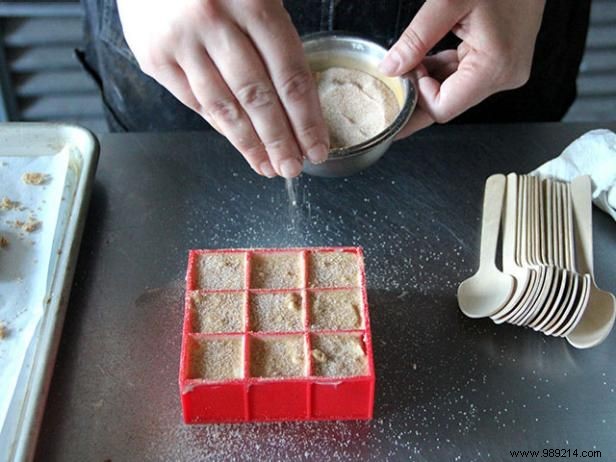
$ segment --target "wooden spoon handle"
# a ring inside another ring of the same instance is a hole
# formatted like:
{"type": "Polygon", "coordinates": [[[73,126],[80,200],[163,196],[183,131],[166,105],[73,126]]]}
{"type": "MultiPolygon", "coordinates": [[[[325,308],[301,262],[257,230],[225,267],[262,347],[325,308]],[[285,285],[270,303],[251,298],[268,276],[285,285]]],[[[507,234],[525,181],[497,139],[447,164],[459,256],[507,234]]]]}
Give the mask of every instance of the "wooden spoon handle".
{"type": "Polygon", "coordinates": [[[480,256],[480,268],[486,269],[495,267],[495,261],[499,231],[501,220],[506,180],[505,176],[501,174],[490,175],[486,182],[484,196],[481,237],[480,256]]]}
{"type": "Polygon", "coordinates": [[[503,240],[502,265],[505,272],[508,272],[515,264],[516,234],[516,227],[518,210],[517,203],[517,189],[518,177],[515,173],[511,173],[507,175],[506,190],[506,198],[503,228],[503,240]]]}
{"type": "Polygon", "coordinates": [[[591,180],[589,176],[585,175],[576,177],[571,183],[571,189],[574,224],[575,236],[576,240],[575,245],[577,257],[577,271],[583,274],[588,273],[594,278],[593,267],[593,251],[592,228],[591,180]]]}

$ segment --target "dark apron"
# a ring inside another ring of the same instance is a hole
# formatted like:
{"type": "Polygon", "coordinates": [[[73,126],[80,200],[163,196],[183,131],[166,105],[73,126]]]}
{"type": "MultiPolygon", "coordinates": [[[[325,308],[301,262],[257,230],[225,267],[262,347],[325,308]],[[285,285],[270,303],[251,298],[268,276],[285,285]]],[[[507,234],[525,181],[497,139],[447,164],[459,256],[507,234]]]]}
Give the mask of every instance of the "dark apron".
{"type": "MultiPolygon", "coordinates": [[[[100,85],[108,123],[112,131],[203,130],[211,127],[195,113],[184,106],[154,80],[142,73],[123,36],[115,0],[82,0],[86,10],[86,46],[78,54],[83,64],[100,85]]],[[[584,49],[589,16],[590,0],[567,1],[547,0],[543,23],[538,37],[530,80],[521,88],[494,95],[457,118],[454,122],[489,122],[556,121],[562,118],[576,97],[576,78],[584,49]]],[[[369,1],[365,0],[292,0],[284,2],[300,35],[318,31],[341,30],[367,36],[388,47],[399,37],[423,2],[404,0],[369,1]]],[[[434,50],[453,48],[459,43],[454,36],[447,36],[434,50]]]]}

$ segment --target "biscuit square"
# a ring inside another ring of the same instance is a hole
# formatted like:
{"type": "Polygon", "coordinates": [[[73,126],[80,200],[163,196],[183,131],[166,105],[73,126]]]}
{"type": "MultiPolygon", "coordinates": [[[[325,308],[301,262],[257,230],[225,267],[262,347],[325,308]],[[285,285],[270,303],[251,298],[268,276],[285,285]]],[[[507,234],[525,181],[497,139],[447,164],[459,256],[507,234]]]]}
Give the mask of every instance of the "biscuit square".
{"type": "Polygon", "coordinates": [[[363,347],[363,343],[360,335],[354,334],[318,334],[312,336],[312,349],[311,353],[313,364],[313,371],[315,376],[336,377],[363,376],[368,374],[368,359],[363,347]]]}
{"type": "Polygon", "coordinates": [[[287,292],[285,293],[253,293],[250,297],[250,321],[252,330],[262,332],[284,332],[299,331],[303,330],[304,320],[304,313],[301,292],[287,292]]]}
{"type": "Polygon", "coordinates": [[[227,253],[219,252],[205,253],[197,256],[197,289],[223,289],[232,290],[243,289],[245,286],[245,260],[246,256],[245,252],[231,252],[227,253]]]}
{"type": "Polygon", "coordinates": [[[359,259],[355,253],[340,251],[328,252],[310,252],[309,270],[309,279],[310,287],[323,287],[327,288],[338,287],[360,287],[360,281],[359,259]]]}
{"type": "Polygon", "coordinates": [[[218,380],[229,380],[243,378],[243,343],[240,337],[234,338],[230,337],[228,338],[210,338],[193,340],[190,352],[189,367],[189,378],[197,379],[218,380]]]}
{"type": "Polygon", "coordinates": [[[193,331],[201,333],[215,333],[242,332],[244,329],[245,307],[245,302],[246,296],[244,292],[220,292],[204,293],[194,292],[191,294],[193,315],[193,331]]]}
{"type": "Polygon", "coordinates": [[[256,253],[252,255],[251,264],[251,288],[262,289],[301,288],[303,285],[303,272],[301,254],[300,252],[273,252],[271,253],[256,253]]]}
{"type": "Polygon", "coordinates": [[[251,364],[250,368],[252,377],[261,377],[265,378],[276,377],[297,377],[306,375],[306,363],[304,351],[304,337],[301,335],[294,335],[290,336],[253,337],[251,341],[250,348],[251,364]]]}
{"type": "Polygon", "coordinates": [[[357,289],[351,290],[337,290],[315,291],[310,293],[310,318],[311,328],[317,330],[341,330],[362,329],[364,324],[363,319],[361,290],[357,289]]]}

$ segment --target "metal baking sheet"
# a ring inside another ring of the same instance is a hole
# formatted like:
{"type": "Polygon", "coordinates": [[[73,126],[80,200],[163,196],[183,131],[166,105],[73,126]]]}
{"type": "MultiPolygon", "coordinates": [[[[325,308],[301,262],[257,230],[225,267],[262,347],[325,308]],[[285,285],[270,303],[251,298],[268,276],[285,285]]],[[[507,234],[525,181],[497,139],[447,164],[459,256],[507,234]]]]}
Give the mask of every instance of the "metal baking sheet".
{"type": "Polygon", "coordinates": [[[80,127],[58,124],[33,123],[0,124],[0,201],[7,197],[0,215],[0,236],[5,236],[5,248],[0,249],[0,321],[4,327],[4,337],[0,342],[0,383],[3,392],[0,398],[0,445],[8,460],[29,460],[34,450],[59,340],[92,183],[99,152],[98,143],[90,132],[80,127]],[[32,185],[24,182],[23,175],[29,172],[43,173],[42,184],[32,185]]]}

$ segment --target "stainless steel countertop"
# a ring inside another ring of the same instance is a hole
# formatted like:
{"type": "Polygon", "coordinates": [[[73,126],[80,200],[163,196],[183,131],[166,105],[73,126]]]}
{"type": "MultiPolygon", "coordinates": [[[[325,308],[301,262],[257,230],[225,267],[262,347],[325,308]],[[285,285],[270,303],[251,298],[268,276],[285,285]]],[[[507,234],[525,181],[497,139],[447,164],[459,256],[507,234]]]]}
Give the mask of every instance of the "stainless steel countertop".
{"type": "MultiPolygon", "coordinates": [[[[303,206],[293,225],[283,181],[258,178],[219,135],[200,133],[105,135],[85,232],[37,451],[38,461],[102,461],[259,459],[492,460],[509,459],[509,450],[554,448],[602,451],[602,460],[616,460],[616,333],[593,350],[577,351],[561,339],[547,338],[532,331],[465,318],[458,310],[455,295],[457,284],[474,272],[478,259],[479,222],[485,177],[496,172],[526,172],[559,153],[568,143],[593,126],[577,124],[532,124],[493,126],[456,126],[432,128],[395,145],[381,161],[360,175],[344,179],[302,178],[298,189],[303,206]],[[183,280],[189,248],[276,246],[290,245],[362,245],[365,250],[377,380],[375,419],[370,422],[320,422],[187,426],[182,423],[177,382],[182,314],[183,280]]],[[[616,292],[616,225],[606,214],[594,210],[595,266],[599,287],[616,292]]]]}

